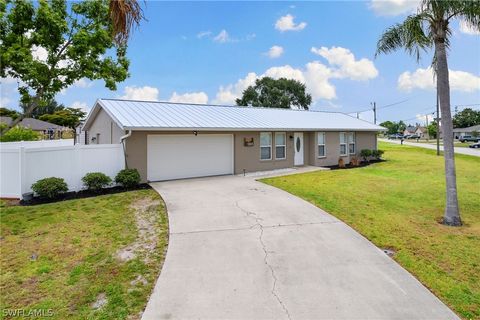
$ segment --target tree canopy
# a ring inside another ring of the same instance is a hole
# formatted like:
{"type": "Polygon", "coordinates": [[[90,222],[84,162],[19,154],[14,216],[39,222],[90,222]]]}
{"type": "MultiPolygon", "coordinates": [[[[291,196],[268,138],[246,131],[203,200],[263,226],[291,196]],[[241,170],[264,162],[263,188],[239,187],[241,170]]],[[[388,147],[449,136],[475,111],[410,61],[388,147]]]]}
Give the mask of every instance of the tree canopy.
{"type": "MultiPolygon", "coordinates": [[[[2,47],[0,54],[0,77],[13,77],[19,81],[19,91],[22,103],[28,106],[23,116],[27,116],[40,106],[44,106],[54,98],[55,94],[84,78],[92,80],[103,79],[107,88],[115,91],[117,83],[127,79],[129,62],[126,56],[126,46],[124,41],[115,41],[116,35],[109,9],[110,2],[106,0],[73,2],[63,0],[41,1],[35,4],[29,1],[2,1],[0,3],[0,40],[2,47]]],[[[21,120],[22,116],[17,118],[17,122],[21,120]]]]}
{"type": "Polygon", "coordinates": [[[243,93],[241,98],[236,100],[236,104],[240,106],[246,106],[251,105],[256,107],[279,108],[295,108],[308,110],[309,106],[312,101],[311,95],[306,93],[306,86],[300,82],[295,80],[283,78],[278,79],[274,79],[270,77],[264,77],[260,79],[257,79],[254,86],[249,86],[243,93]]]}
{"type": "Polygon", "coordinates": [[[394,134],[402,132],[406,129],[406,124],[402,121],[397,122],[393,121],[387,121],[380,123],[380,126],[387,128],[387,134],[394,134]]]}
{"type": "Polygon", "coordinates": [[[61,126],[68,127],[74,129],[79,125],[81,120],[85,117],[86,113],[79,108],[67,108],[61,109],[56,111],[51,114],[44,114],[39,117],[40,120],[56,124],[61,126]]]}
{"type": "Polygon", "coordinates": [[[465,108],[465,109],[461,111],[454,115],[453,120],[453,124],[455,128],[463,128],[478,125],[480,125],[480,110],[474,110],[470,108],[465,108]]]}

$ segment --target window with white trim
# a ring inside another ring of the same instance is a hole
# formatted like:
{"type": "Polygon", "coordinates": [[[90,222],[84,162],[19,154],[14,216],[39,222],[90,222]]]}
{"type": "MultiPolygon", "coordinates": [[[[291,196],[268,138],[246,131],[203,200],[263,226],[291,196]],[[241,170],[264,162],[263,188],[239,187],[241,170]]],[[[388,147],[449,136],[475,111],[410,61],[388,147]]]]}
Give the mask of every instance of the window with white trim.
{"type": "Polygon", "coordinates": [[[347,136],[345,132],[340,132],[340,155],[342,156],[346,156],[347,154],[347,136]]]}
{"type": "Polygon", "coordinates": [[[278,159],[286,159],[286,133],[284,132],[276,132],[275,135],[275,158],[278,159]]]}
{"type": "Polygon", "coordinates": [[[272,149],[271,151],[272,145],[272,133],[270,132],[261,132],[260,135],[260,159],[263,160],[271,160],[272,158],[272,149]]]}
{"type": "Polygon", "coordinates": [[[326,157],[326,153],[325,138],[325,132],[318,132],[317,135],[318,158],[326,157]]]}
{"type": "Polygon", "coordinates": [[[348,135],[348,140],[349,154],[355,154],[356,151],[355,134],[354,132],[350,132],[348,135]]]}

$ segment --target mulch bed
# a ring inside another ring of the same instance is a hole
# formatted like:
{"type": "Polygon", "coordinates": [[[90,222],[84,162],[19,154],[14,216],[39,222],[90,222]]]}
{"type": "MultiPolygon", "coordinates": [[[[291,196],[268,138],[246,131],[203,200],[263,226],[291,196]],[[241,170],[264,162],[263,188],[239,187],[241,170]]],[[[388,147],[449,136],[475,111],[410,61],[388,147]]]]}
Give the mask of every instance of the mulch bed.
{"type": "Polygon", "coordinates": [[[339,170],[352,169],[364,167],[368,166],[372,164],[379,163],[387,161],[388,160],[381,159],[379,160],[372,160],[368,162],[366,162],[362,161],[358,166],[353,166],[350,164],[346,164],[345,167],[340,167],[337,165],[329,166],[325,166],[325,168],[329,168],[331,170],[339,170]]]}
{"type": "Polygon", "coordinates": [[[87,198],[94,197],[102,195],[114,194],[129,191],[138,190],[151,189],[150,185],[146,183],[142,184],[139,184],[136,188],[126,189],[120,186],[116,186],[102,189],[100,192],[93,192],[89,190],[82,190],[77,192],[73,191],[64,193],[60,195],[57,198],[51,199],[36,197],[30,200],[20,200],[19,204],[23,206],[28,206],[42,204],[50,203],[68,200],[87,198]]]}

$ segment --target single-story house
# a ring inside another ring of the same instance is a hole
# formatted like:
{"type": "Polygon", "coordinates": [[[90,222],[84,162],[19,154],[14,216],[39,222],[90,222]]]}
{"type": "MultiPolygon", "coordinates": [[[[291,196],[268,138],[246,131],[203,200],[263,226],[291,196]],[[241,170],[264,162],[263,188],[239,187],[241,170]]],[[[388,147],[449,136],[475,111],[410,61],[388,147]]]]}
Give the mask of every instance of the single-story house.
{"type": "MultiPolygon", "coordinates": [[[[71,129],[51,123],[37,119],[33,118],[23,118],[18,124],[18,126],[31,129],[43,135],[45,139],[49,139],[60,138],[63,132],[71,130],[71,129]]],[[[2,116],[0,118],[0,123],[4,123],[8,125],[14,120],[10,117],[2,116]]]]}
{"type": "Polygon", "coordinates": [[[479,134],[480,136],[480,125],[476,125],[474,126],[463,128],[454,128],[453,130],[454,138],[456,138],[457,139],[467,135],[472,136],[476,134],[479,134]]]}
{"type": "Polygon", "coordinates": [[[83,130],[87,132],[89,144],[109,144],[124,143],[127,167],[139,169],[142,181],[154,181],[259,171],[307,165],[318,166],[336,165],[341,157],[346,164],[363,149],[377,149],[376,133],[384,130],[384,128],[339,112],[327,112],[284,109],[154,102],[113,99],[98,99],[84,122],[83,130]]]}
{"type": "Polygon", "coordinates": [[[415,134],[419,136],[422,139],[429,139],[428,129],[426,127],[418,126],[415,131],[415,134]]]}
{"type": "Polygon", "coordinates": [[[411,135],[415,134],[416,130],[416,127],[412,126],[408,125],[410,126],[407,126],[403,132],[404,137],[405,136],[407,135],[411,135]]]}

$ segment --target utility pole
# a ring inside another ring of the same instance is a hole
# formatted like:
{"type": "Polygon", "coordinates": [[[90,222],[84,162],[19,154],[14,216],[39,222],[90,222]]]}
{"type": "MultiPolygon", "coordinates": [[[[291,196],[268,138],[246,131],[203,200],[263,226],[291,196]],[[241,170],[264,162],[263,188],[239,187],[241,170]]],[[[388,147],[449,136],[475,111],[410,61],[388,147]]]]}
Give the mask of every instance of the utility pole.
{"type": "Polygon", "coordinates": [[[376,124],[377,117],[376,114],[376,102],[374,102],[370,104],[374,105],[373,106],[374,120],[374,124],[376,124]]]}
{"type": "Polygon", "coordinates": [[[439,100],[438,91],[437,89],[436,104],[436,129],[437,149],[437,156],[441,155],[440,154],[440,129],[439,106],[439,100]]]}

